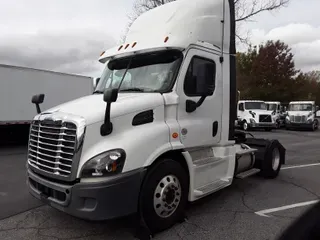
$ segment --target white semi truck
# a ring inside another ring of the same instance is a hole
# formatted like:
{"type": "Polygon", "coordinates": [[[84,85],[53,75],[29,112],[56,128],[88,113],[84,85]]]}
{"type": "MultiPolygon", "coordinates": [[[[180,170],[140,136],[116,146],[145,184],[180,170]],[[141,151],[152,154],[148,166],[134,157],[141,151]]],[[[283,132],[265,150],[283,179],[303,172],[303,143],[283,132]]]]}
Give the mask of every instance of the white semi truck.
{"type": "Polygon", "coordinates": [[[43,110],[51,108],[62,103],[70,101],[86,95],[91,95],[93,91],[93,79],[89,77],[62,73],[22,67],[0,64],[0,128],[1,142],[21,140],[21,138],[28,139],[28,131],[30,124],[36,113],[34,106],[30,106],[30,96],[40,92],[46,94],[46,100],[42,106],[43,110]]]}
{"type": "Polygon", "coordinates": [[[317,118],[316,113],[319,109],[319,108],[320,107],[316,106],[315,101],[293,101],[291,102],[290,102],[287,110],[286,121],[286,128],[289,129],[305,128],[314,131],[318,129],[319,122],[317,118]]]}
{"type": "MultiPolygon", "coordinates": [[[[235,23],[234,2],[221,0],[200,0],[196,1],[180,0],[161,6],[143,14],[132,25],[124,44],[108,50],[101,55],[100,60],[106,66],[94,94],[61,105],[40,113],[35,117],[31,128],[27,164],[28,187],[32,195],[57,209],[80,218],[92,220],[108,219],[136,213],[149,230],[154,233],[170,227],[182,218],[188,201],[192,202],[231,185],[235,178],[242,178],[258,173],[267,178],[275,178],[279,173],[281,165],[285,163],[285,148],[276,140],[246,138],[245,134],[234,130],[236,114],[235,23]],[[114,76],[121,76],[122,80],[113,82],[114,76]]],[[[37,107],[46,99],[40,94],[31,98],[37,107]]]]}
{"type": "Polygon", "coordinates": [[[283,111],[282,107],[281,102],[277,101],[266,101],[266,108],[269,114],[271,114],[272,117],[274,122],[276,123],[276,128],[279,128],[286,123],[282,120],[284,120],[283,111]]]}
{"type": "Polygon", "coordinates": [[[270,131],[273,129],[277,128],[276,120],[273,116],[271,112],[267,110],[267,106],[265,102],[261,100],[240,100],[242,101],[238,101],[237,116],[237,123],[242,129],[246,131],[249,129],[258,128],[262,128],[266,130],[266,131],[270,131]]]}

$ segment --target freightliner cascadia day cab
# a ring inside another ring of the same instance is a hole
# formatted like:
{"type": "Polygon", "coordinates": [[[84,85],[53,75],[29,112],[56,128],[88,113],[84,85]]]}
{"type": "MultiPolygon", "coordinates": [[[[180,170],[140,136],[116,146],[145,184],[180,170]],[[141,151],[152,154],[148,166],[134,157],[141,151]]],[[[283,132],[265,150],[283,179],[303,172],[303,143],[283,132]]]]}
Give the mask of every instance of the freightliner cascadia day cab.
{"type": "Polygon", "coordinates": [[[287,110],[286,123],[286,128],[288,129],[301,128],[309,129],[313,131],[317,130],[318,129],[318,125],[319,123],[317,118],[316,117],[316,113],[319,109],[319,107],[315,105],[315,101],[294,101],[290,102],[287,110]]]}
{"type": "Polygon", "coordinates": [[[171,226],[182,218],[187,201],[192,202],[232,184],[234,178],[241,178],[258,173],[267,178],[275,178],[285,160],[285,148],[276,140],[247,138],[244,132],[236,132],[233,127],[236,118],[235,39],[234,1],[214,0],[200,0],[196,1],[182,0],[166,4],[144,13],[132,25],[124,44],[108,50],[101,55],[99,61],[105,64],[105,69],[93,94],[61,105],[41,113],[39,104],[44,101],[44,95],[40,94],[32,97],[32,102],[36,104],[39,113],[34,119],[30,132],[27,171],[29,190],[35,197],[64,212],[83,219],[96,220],[109,219],[136,213],[151,232],[158,232],[171,226]],[[120,76],[122,80],[113,82],[113,78],[120,76]]]}
{"type": "Polygon", "coordinates": [[[270,131],[275,128],[276,128],[276,120],[273,116],[271,112],[267,110],[267,106],[265,102],[264,101],[256,100],[242,100],[238,102],[238,108],[237,113],[238,125],[245,131],[251,128],[262,128],[266,130],[266,131],[270,131]]]}

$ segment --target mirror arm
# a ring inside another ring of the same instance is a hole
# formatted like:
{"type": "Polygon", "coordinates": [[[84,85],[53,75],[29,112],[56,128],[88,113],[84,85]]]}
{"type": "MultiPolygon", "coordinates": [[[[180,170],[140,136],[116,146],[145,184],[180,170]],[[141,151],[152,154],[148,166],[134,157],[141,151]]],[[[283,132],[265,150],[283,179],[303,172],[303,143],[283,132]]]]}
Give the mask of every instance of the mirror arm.
{"type": "Polygon", "coordinates": [[[101,126],[100,131],[101,136],[106,136],[112,133],[113,127],[113,125],[111,121],[110,120],[110,114],[111,106],[111,102],[108,102],[106,106],[106,110],[104,122],[101,126]]]}
{"type": "Polygon", "coordinates": [[[41,112],[40,106],[39,103],[34,104],[36,105],[36,109],[38,114],[42,113],[41,112]]]}
{"type": "Polygon", "coordinates": [[[205,96],[201,96],[201,98],[197,101],[199,102],[196,102],[192,100],[186,100],[186,112],[191,113],[189,112],[193,112],[199,107],[200,107],[206,98],[208,96],[203,95],[205,96]]]}

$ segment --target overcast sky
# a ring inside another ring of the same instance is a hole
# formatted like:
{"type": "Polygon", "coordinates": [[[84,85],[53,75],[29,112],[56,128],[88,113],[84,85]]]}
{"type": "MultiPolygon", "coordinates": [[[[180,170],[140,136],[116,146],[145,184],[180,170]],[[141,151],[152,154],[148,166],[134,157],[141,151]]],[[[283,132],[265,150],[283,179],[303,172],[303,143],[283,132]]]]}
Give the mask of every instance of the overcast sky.
{"type": "MultiPolygon", "coordinates": [[[[9,1],[1,0],[0,15],[0,63],[31,67],[91,76],[96,77],[100,75],[103,67],[97,60],[102,51],[119,43],[121,37],[128,21],[127,15],[132,11],[133,0],[56,0],[52,1],[34,0],[13,0],[9,1]]],[[[320,0],[291,0],[289,6],[273,13],[264,13],[255,18],[255,22],[244,23],[242,31],[250,30],[252,43],[257,44],[270,39],[280,39],[286,42],[292,49],[295,55],[296,66],[305,71],[316,69],[320,70],[320,0]]],[[[243,49],[240,45],[238,50],[243,49]]]]}

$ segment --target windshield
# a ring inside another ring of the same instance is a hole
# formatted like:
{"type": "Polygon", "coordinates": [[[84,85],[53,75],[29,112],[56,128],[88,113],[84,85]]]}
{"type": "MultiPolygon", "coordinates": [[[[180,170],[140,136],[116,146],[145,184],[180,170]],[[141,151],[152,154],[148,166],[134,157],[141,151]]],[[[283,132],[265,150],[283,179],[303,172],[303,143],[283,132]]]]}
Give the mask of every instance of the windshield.
{"type": "Polygon", "coordinates": [[[267,110],[272,111],[277,110],[277,104],[266,104],[267,110]]]}
{"type": "Polygon", "coordinates": [[[266,104],[263,102],[245,102],[245,109],[249,110],[254,109],[259,109],[266,110],[266,104]]]}
{"type": "Polygon", "coordinates": [[[118,88],[122,79],[120,91],[145,92],[162,92],[169,91],[172,87],[179,67],[182,61],[182,55],[181,51],[175,50],[168,50],[150,54],[136,55],[129,58],[111,60],[106,66],[101,77],[101,79],[96,89],[96,92],[101,93],[107,88],[118,88]]]}
{"type": "Polygon", "coordinates": [[[312,104],[290,104],[289,107],[289,109],[287,110],[292,111],[312,111],[312,104]]]}

